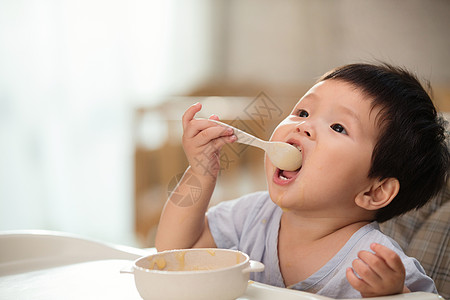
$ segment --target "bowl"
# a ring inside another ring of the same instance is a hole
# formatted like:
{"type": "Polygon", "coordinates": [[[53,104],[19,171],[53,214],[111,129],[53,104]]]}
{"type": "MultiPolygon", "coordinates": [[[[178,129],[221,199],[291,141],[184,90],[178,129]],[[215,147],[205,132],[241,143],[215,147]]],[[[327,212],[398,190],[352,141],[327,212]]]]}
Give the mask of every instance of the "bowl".
{"type": "Polygon", "coordinates": [[[163,300],[176,299],[194,299],[198,300],[223,299],[235,299],[244,294],[248,285],[249,276],[250,272],[260,272],[264,270],[264,265],[259,262],[250,260],[248,255],[240,251],[227,249],[205,248],[177,250],[165,251],[137,259],[130,268],[120,272],[134,274],[136,288],[143,299],[159,299],[163,300]]]}

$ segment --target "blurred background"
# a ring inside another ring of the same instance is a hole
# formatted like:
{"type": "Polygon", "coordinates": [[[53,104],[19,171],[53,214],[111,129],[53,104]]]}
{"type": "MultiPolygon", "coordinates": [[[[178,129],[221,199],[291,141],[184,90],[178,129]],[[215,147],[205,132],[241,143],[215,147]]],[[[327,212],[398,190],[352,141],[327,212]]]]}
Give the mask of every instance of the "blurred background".
{"type": "MultiPolygon", "coordinates": [[[[374,0],[360,1],[342,0],[330,1],[282,0],[191,0],[185,1],[107,0],[0,0],[0,230],[41,229],[71,232],[106,241],[144,247],[151,246],[160,212],[167,195],[187,165],[181,146],[181,115],[187,107],[199,100],[205,107],[198,117],[207,117],[213,113],[241,128],[267,139],[273,128],[320,75],[332,68],[346,63],[383,61],[407,67],[433,86],[435,102],[440,111],[450,111],[450,0],[374,0]]],[[[265,188],[262,152],[235,145],[224,148],[218,187],[213,197],[212,204],[265,188]]]]}

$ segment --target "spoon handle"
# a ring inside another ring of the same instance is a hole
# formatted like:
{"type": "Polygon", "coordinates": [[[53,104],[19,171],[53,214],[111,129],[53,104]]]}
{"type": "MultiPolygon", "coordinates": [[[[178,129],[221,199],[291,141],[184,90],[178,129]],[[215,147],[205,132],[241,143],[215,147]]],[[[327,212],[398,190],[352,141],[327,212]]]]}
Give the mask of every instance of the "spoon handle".
{"type": "Polygon", "coordinates": [[[253,146],[266,150],[267,149],[267,145],[268,143],[248,133],[234,127],[225,123],[218,121],[209,119],[209,121],[211,121],[224,127],[230,128],[234,130],[234,134],[237,138],[236,142],[253,146]]]}

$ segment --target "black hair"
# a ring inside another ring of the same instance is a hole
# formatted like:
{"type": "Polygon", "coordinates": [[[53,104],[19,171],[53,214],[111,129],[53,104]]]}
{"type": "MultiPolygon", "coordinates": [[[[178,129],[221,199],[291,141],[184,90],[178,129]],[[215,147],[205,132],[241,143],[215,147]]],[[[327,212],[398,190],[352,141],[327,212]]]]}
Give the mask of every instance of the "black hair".
{"type": "Polygon", "coordinates": [[[371,167],[368,177],[382,179],[394,177],[400,181],[400,191],[390,204],[378,210],[375,217],[378,222],[383,222],[410,210],[420,208],[439,192],[445,184],[448,175],[450,156],[446,141],[445,121],[437,112],[429,95],[423,87],[417,77],[405,69],[387,64],[374,65],[370,64],[350,64],[335,69],[322,76],[318,81],[331,80],[341,80],[354,86],[372,101],[372,107],[381,107],[377,120],[381,130],[378,139],[373,151],[371,167]]]}

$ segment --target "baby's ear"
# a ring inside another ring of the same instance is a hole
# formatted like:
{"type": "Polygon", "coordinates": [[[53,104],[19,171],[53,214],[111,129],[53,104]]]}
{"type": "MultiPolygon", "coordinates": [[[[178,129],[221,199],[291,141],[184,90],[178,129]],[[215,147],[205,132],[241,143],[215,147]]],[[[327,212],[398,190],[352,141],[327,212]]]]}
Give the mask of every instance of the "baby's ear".
{"type": "Polygon", "coordinates": [[[393,200],[398,193],[400,188],[400,182],[395,178],[388,178],[381,180],[374,180],[372,185],[366,190],[357,195],[355,201],[356,204],[361,207],[368,210],[377,210],[386,206],[393,200]]]}

